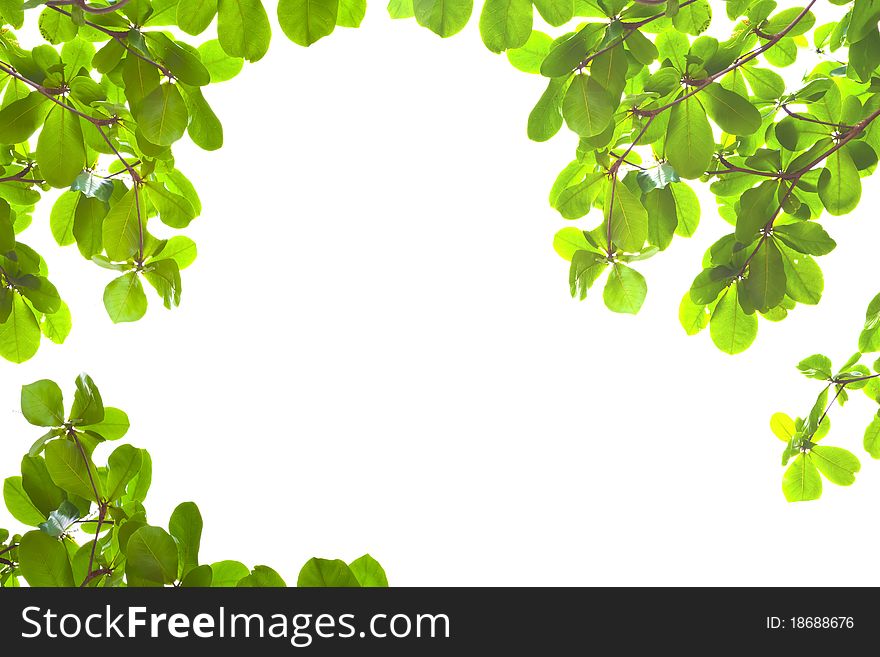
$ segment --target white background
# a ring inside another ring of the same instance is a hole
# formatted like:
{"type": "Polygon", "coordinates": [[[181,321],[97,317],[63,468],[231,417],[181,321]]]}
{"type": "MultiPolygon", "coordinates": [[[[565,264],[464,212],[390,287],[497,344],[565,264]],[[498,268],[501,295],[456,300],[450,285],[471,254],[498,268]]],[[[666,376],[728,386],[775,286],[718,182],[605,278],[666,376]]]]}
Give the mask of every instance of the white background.
{"type": "Polygon", "coordinates": [[[541,78],[520,73],[481,44],[474,19],[463,34],[442,41],[412,21],[391,22],[374,2],[360,30],[341,29],[307,50],[289,43],[276,27],[270,55],[235,79],[206,92],[224,122],[226,145],[217,154],[177,145],[178,164],[198,185],[205,211],[189,233],[199,242],[200,258],[184,275],[184,304],[168,313],[153,295],[147,319],[133,325],[112,326],[100,298],[110,274],[51,244],[47,201],[25,239],[45,254],[75,317],[74,332],[62,348],[46,343],[29,364],[0,366],[0,473],[15,474],[19,457],[40,433],[17,412],[19,386],[40,378],[54,378],[69,392],[77,372],[91,372],[108,404],[127,409],[134,425],[127,440],[152,452],[155,479],[148,503],[152,522],[164,524],[178,501],[195,500],[205,516],[202,562],[229,558],[272,565],[291,583],[309,556],[355,558],[368,551],[385,565],[392,585],[880,585],[874,558],[880,467],[861,451],[861,435],[874,410],[863,396],[834,416],[828,443],[856,450],[865,466],[852,489],[826,484],[821,502],[789,506],[781,494],[780,442],[767,429],[771,412],[806,413],[819,389],[793,369],[800,358],[822,350],[841,362],[854,350],[865,307],[880,286],[865,245],[877,239],[876,193],[870,188],[855,214],[824,222],[840,247],[819,262],[826,273],[826,297],[818,308],[801,307],[780,326],[762,321],[757,345],[739,358],[720,354],[705,335],[688,339],[677,322],[677,308],[707,246],[728,230],[705,193],[700,231],[642,266],[651,291],[638,318],[605,311],[598,291],[584,304],[569,299],[566,264],[551,251],[552,234],[565,223],[546,203],[556,173],[574,156],[575,138],[566,133],[546,145],[526,139],[525,119],[544,87],[541,78]]]}

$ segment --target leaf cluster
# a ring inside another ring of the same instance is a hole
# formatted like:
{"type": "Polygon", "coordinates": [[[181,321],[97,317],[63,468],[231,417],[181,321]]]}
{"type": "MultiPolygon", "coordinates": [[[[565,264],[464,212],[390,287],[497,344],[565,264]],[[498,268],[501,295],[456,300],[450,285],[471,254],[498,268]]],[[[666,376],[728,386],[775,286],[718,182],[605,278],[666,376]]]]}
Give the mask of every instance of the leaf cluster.
{"type": "MultiPolygon", "coordinates": [[[[853,483],[861,465],[858,458],[848,450],[818,444],[830,431],[830,412],[836,404],[842,407],[851,399],[850,391],[861,391],[876,404],[880,404],[880,358],[872,361],[867,354],[880,352],[880,294],[871,301],[866,314],[866,318],[858,343],[858,350],[838,368],[834,367],[830,358],[822,354],[814,354],[802,360],[796,367],[807,378],[824,382],[824,386],[806,417],[793,419],[784,413],[775,413],[770,421],[771,431],[786,444],[782,456],[782,465],[787,468],[783,477],[783,492],[788,502],[817,500],[822,494],[822,474],[830,482],[845,486],[853,483]]],[[[873,458],[880,459],[880,409],[864,431],[863,449],[873,458]]]]}
{"type": "MultiPolygon", "coordinates": [[[[149,521],[145,501],[152,481],[153,467],[149,452],[126,443],[115,447],[100,467],[93,458],[99,444],[124,439],[130,427],[128,416],[122,410],[104,405],[100,391],[88,375],[78,376],[72,403],[67,412],[59,385],[46,379],[22,387],[21,411],[28,423],[46,430],[22,458],[20,475],[5,478],[2,495],[7,509],[14,519],[33,530],[11,535],[8,530],[0,529],[0,587],[17,587],[23,579],[30,586],[68,587],[171,586],[196,587],[263,587],[287,585],[277,572],[264,564],[250,568],[234,559],[205,564],[198,559],[204,521],[195,502],[185,502],[175,507],[166,528],[149,521]]],[[[371,556],[365,555],[349,564],[341,560],[309,559],[299,574],[297,586],[388,586],[384,570],[371,556]]]]}

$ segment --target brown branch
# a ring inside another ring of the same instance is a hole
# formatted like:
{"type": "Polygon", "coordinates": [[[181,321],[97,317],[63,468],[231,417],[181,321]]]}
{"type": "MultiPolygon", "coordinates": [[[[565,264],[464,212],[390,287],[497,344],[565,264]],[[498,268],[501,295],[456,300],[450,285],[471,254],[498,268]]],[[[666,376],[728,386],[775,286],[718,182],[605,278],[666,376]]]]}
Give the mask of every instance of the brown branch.
{"type": "Polygon", "coordinates": [[[5,62],[0,61],[0,71],[5,73],[26,84],[57,105],[70,112],[88,121],[97,127],[114,125],[118,120],[117,116],[104,119],[98,119],[78,110],[70,105],[58,99],[55,95],[63,90],[47,88],[40,84],[33,81],[17,72],[14,67],[5,62]]]}
{"type": "Polygon", "coordinates": [[[606,242],[607,246],[606,250],[609,257],[613,253],[612,230],[612,225],[613,209],[614,205],[616,188],[618,180],[617,175],[617,171],[616,169],[611,172],[612,178],[611,187],[611,191],[608,210],[606,220],[606,242]]]}
{"type": "Polygon", "coordinates": [[[96,570],[90,572],[86,577],[80,586],[80,588],[85,588],[90,582],[99,577],[112,574],[113,570],[109,568],[103,567],[96,570]]]}
{"type": "Polygon", "coordinates": [[[770,231],[775,221],[781,213],[786,202],[793,192],[800,179],[800,177],[791,182],[790,186],[780,201],[777,208],[769,219],[761,229],[761,236],[755,248],[746,259],[737,276],[739,278],[743,277],[750,263],[763,245],[770,235],[770,231]]]}
{"type": "Polygon", "coordinates": [[[799,22],[805,18],[817,0],[811,0],[808,4],[789,25],[761,46],[740,57],[726,68],[704,79],[696,81],[689,81],[692,87],[689,91],[666,104],[659,107],[647,110],[634,110],[635,114],[642,116],[650,116],[659,114],[677,105],[698,94],[702,89],[756,58],[779,43],[799,22]]]}
{"type": "Polygon", "coordinates": [[[11,182],[22,182],[30,184],[43,184],[44,181],[25,177],[33,170],[33,164],[28,164],[26,167],[17,173],[11,176],[0,177],[0,183],[11,182]]]}
{"type": "Polygon", "coordinates": [[[789,116],[798,120],[815,124],[834,128],[840,131],[845,131],[850,129],[854,126],[850,126],[843,124],[837,124],[820,120],[794,112],[788,109],[787,104],[782,104],[781,109],[789,116]]]}
{"type": "Polygon", "coordinates": [[[792,194],[803,176],[858,136],[874,121],[880,116],[880,108],[851,128],[834,146],[797,171],[783,173],[776,177],[780,180],[790,181],[791,185],[781,200],[777,209],[762,229],[762,235],[757,244],[741,268],[738,276],[742,277],[751,261],[767,239],[776,220],[782,211],[784,204],[792,194]]]}
{"type": "MultiPolygon", "coordinates": [[[[127,43],[126,39],[129,35],[129,31],[120,31],[112,30],[89,21],[85,19],[84,23],[89,26],[116,40],[126,51],[155,67],[166,77],[170,79],[175,77],[172,71],[158,62],[145,55],[138,50],[127,43]]],[[[71,17],[71,13],[51,4],[47,7],[66,16],[71,17]]]]}
{"type": "MultiPolygon", "coordinates": [[[[603,54],[612,50],[626,41],[633,32],[646,25],[665,16],[667,12],[663,12],[655,16],[650,17],[634,23],[621,23],[622,27],[627,31],[619,39],[594,53],[580,62],[577,68],[581,69],[587,66],[594,59],[603,54]]],[[[688,0],[680,4],[680,8],[686,7],[698,0],[688,0]]],[[[646,2],[645,4],[661,4],[661,2],[646,2]]]]}
{"type": "Polygon", "coordinates": [[[733,164],[721,155],[718,155],[718,161],[729,168],[712,170],[705,172],[709,175],[714,175],[740,173],[753,175],[770,178],[779,178],[781,174],[777,173],[762,171],[738,166],[733,164]]]}

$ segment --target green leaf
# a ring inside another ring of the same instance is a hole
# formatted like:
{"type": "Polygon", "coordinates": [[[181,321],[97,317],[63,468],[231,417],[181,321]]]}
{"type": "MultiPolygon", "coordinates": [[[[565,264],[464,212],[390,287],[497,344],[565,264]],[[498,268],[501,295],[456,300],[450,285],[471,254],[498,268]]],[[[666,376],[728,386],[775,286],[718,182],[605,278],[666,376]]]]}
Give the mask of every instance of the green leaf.
{"type": "Polygon", "coordinates": [[[878,20],[880,20],[880,0],[855,0],[847,29],[847,38],[850,43],[856,43],[862,40],[870,34],[877,26],[878,20]]]}
{"type": "Polygon", "coordinates": [[[80,118],[60,107],[55,107],[49,112],[37,143],[36,158],[42,175],[46,182],[54,187],[69,187],[84,167],[86,154],[80,118]]]}
{"type": "Polygon", "coordinates": [[[47,515],[60,508],[67,498],[67,494],[53,482],[46,466],[45,461],[41,456],[24,455],[21,462],[21,485],[31,502],[42,514],[47,515]]]}
{"type": "Polygon", "coordinates": [[[56,313],[60,308],[61,304],[61,300],[56,288],[49,280],[44,277],[27,274],[19,278],[16,282],[16,286],[21,295],[27,299],[36,310],[42,313],[56,313]]]}
{"type": "Polygon", "coordinates": [[[102,221],[102,241],[108,257],[113,261],[124,262],[136,254],[139,249],[141,230],[141,221],[146,215],[141,194],[134,186],[118,201],[110,209],[102,221]]]}
{"type": "Polygon", "coordinates": [[[183,47],[161,32],[151,32],[144,35],[151,48],[163,62],[166,68],[170,69],[175,78],[184,84],[196,87],[204,86],[210,84],[210,73],[202,63],[196,51],[188,46],[183,47]]]}
{"type": "Polygon", "coordinates": [[[590,287],[595,283],[608,266],[608,260],[603,256],[592,251],[582,250],[574,253],[571,259],[569,278],[570,289],[572,297],[584,300],[590,287]]]}
{"type": "Polygon", "coordinates": [[[0,197],[0,254],[7,253],[15,249],[16,240],[15,227],[15,220],[9,203],[0,197]]]}
{"type": "Polygon", "coordinates": [[[845,486],[851,485],[855,480],[855,475],[860,469],[860,463],[856,456],[847,450],[841,448],[822,445],[824,446],[814,446],[811,451],[811,459],[820,472],[830,481],[838,485],[845,486]]]}
{"type": "Polygon", "coordinates": [[[569,37],[558,41],[551,49],[541,66],[540,73],[546,77],[555,78],[567,76],[578,67],[581,62],[586,58],[593,46],[599,42],[604,31],[601,25],[595,24],[588,24],[569,37]]]}
{"type": "Polygon", "coordinates": [[[675,206],[677,219],[677,224],[675,230],[676,234],[683,237],[690,237],[695,234],[699,224],[701,210],[699,200],[696,194],[690,186],[682,181],[678,183],[670,183],[667,187],[671,192],[675,206]]]}
{"type": "Polygon", "coordinates": [[[188,126],[189,118],[186,104],[179,90],[177,85],[166,83],[150,92],[136,108],[135,113],[141,131],[148,141],[159,146],[169,146],[182,137],[188,126]]]}
{"type": "Polygon", "coordinates": [[[483,7],[479,21],[479,28],[483,42],[490,51],[498,53],[513,48],[519,48],[527,42],[531,33],[533,12],[531,0],[486,0],[483,7]]]}
{"type": "Polygon", "coordinates": [[[101,178],[88,171],[84,171],[77,176],[71,186],[71,191],[79,191],[86,197],[99,199],[105,203],[109,201],[114,189],[114,185],[111,181],[101,178]]]}
{"type": "Polygon", "coordinates": [[[361,587],[373,587],[388,588],[388,580],[385,572],[381,565],[373,558],[368,553],[349,564],[349,568],[358,581],[361,587]]]}
{"type": "Polygon", "coordinates": [[[813,305],[818,304],[821,299],[824,288],[824,278],[821,270],[814,260],[809,256],[797,253],[784,246],[779,248],[782,256],[786,279],[786,294],[795,302],[813,305]]]}
{"type": "Polygon", "coordinates": [[[150,456],[146,449],[140,449],[142,461],[140,471],[127,488],[127,493],[129,498],[134,501],[143,502],[146,497],[152,481],[152,462],[150,456]]]}
{"type": "Polygon", "coordinates": [[[340,560],[330,560],[318,558],[312,558],[304,565],[299,574],[297,587],[329,587],[333,588],[350,587],[357,587],[361,586],[355,575],[346,563],[340,560]]]}
{"type": "Polygon", "coordinates": [[[641,251],[648,237],[648,216],[645,208],[638,197],[623,183],[617,181],[607,186],[605,199],[606,219],[610,224],[612,242],[624,251],[632,253],[641,251]],[[607,215],[610,208],[610,216],[607,215]]]}
{"type": "Polygon", "coordinates": [[[534,5],[545,22],[554,27],[559,27],[571,20],[574,14],[574,4],[573,0],[535,0],[534,5]]]}
{"type": "Polygon", "coordinates": [[[728,90],[716,83],[712,83],[702,88],[700,96],[707,112],[714,122],[726,132],[733,135],[751,135],[758,131],[762,124],[762,118],[757,108],[750,102],[738,94],[728,90]]]}
{"type": "Polygon", "coordinates": [[[72,327],[71,315],[68,307],[63,301],[55,313],[48,314],[44,314],[39,322],[41,331],[45,337],[54,343],[61,344],[65,341],[72,327]]]}
{"type": "Polygon", "coordinates": [[[643,303],[647,293],[647,285],[643,276],[638,272],[622,264],[615,264],[612,268],[604,289],[603,298],[607,307],[614,312],[630,314],[637,314],[643,303]]]}
{"type": "Polygon", "coordinates": [[[626,85],[629,58],[622,46],[616,46],[596,55],[592,60],[590,66],[590,72],[591,78],[600,84],[608,93],[614,104],[618,101],[626,85]]]}
{"type": "Polygon", "coordinates": [[[187,574],[198,566],[198,556],[203,526],[203,521],[197,505],[192,502],[184,502],[177,506],[171,516],[169,523],[169,531],[177,542],[179,571],[177,579],[183,579],[187,574]]]}
{"type": "Polygon", "coordinates": [[[555,206],[563,217],[567,219],[579,219],[588,213],[602,188],[605,176],[600,172],[588,174],[582,182],[565,189],[560,193],[555,206]]]}
{"type": "Polygon", "coordinates": [[[711,22],[712,16],[712,11],[710,6],[708,0],[698,0],[690,4],[681,4],[677,13],[673,16],[672,20],[674,27],[682,32],[693,35],[698,35],[707,30],[711,22]]]}
{"type": "Polygon", "coordinates": [[[397,19],[412,18],[414,15],[413,0],[389,0],[387,7],[387,11],[392,19],[397,19]]]}
{"type": "Polygon", "coordinates": [[[837,216],[848,214],[856,208],[861,197],[861,180],[857,169],[847,150],[839,149],[826,160],[826,166],[820,174],[818,188],[820,198],[827,211],[831,214],[837,216]]]}
{"type": "Polygon", "coordinates": [[[694,179],[701,177],[710,167],[715,148],[714,136],[704,109],[698,100],[692,96],[674,106],[671,110],[665,145],[666,156],[681,178],[694,179]]]}
{"type": "MultiPolygon", "coordinates": [[[[53,236],[56,242],[59,246],[66,246],[74,242],[73,229],[74,218],[80,194],[75,192],[65,192],[58,197],[52,208],[50,215],[50,228],[53,236]]],[[[13,244],[9,249],[1,249],[4,250],[11,250],[14,246],[14,239],[13,244]]]]}
{"type": "Polygon", "coordinates": [[[160,586],[174,582],[178,572],[178,557],[177,546],[173,537],[160,527],[144,526],[136,530],[129,539],[125,550],[126,560],[126,575],[146,585],[160,586]]]}
{"type": "Polygon", "coordinates": [[[227,561],[212,563],[211,567],[213,575],[211,585],[213,587],[235,587],[240,580],[249,575],[249,569],[243,564],[237,561],[227,561]]]}
{"type": "Polygon", "coordinates": [[[195,243],[191,239],[184,236],[173,236],[166,244],[161,251],[157,254],[156,258],[171,259],[177,263],[179,270],[183,270],[194,262],[197,256],[197,248],[195,243]]]}
{"type": "Polygon", "coordinates": [[[880,411],[866,428],[863,441],[865,450],[875,459],[880,458],[880,411]]]}
{"type": "Polygon", "coordinates": [[[553,41],[551,37],[542,32],[536,30],[531,32],[529,37],[525,44],[520,47],[507,50],[507,57],[510,63],[516,68],[521,71],[532,74],[540,74],[540,70],[542,63],[551,49],[553,41]]]}
{"type": "Polygon", "coordinates": [[[106,485],[108,500],[117,500],[122,497],[128,484],[139,472],[142,462],[142,454],[140,450],[124,443],[115,449],[108,458],[108,465],[106,485]]]}
{"type": "Polygon", "coordinates": [[[755,96],[763,100],[775,100],[781,97],[785,92],[785,83],[782,77],[777,73],[768,69],[764,69],[752,66],[745,66],[740,69],[748,82],[755,96]]]}
{"type": "Polygon", "coordinates": [[[742,309],[738,301],[739,292],[736,285],[731,285],[723,294],[713,312],[710,321],[710,334],[714,343],[722,352],[733,355],[743,352],[753,343],[757,335],[758,323],[756,314],[746,314],[742,309]]]}
{"type": "Polygon", "coordinates": [[[546,141],[553,137],[561,128],[563,121],[560,104],[565,84],[563,79],[550,79],[547,88],[538,101],[528,117],[527,133],[530,140],[541,142],[546,141]]]}
{"type": "Polygon", "coordinates": [[[45,450],[46,467],[54,483],[68,493],[97,502],[91,482],[93,478],[99,495],[101,495],[101,480],[97,478],[94,466],[86,461],[78,446],[72,440],[55,440],[47,444],[45,450]]]}
{"type": "Polygon", "coordinates": [[[73,404],[70,415],[70,421],[77,426],[85,426],[94,425],[103,421],[105,417],[104,405],[99,391],[91,377],[86,374],[80,374],[76,380],[76,389],[73,404]]]}
{"type": "Polygon", "coordinates": [[[553,246],[558,255],[570,263],[576,252],[580,250],[588,250],[592,249],[580,228],[567,227],[558,231],[554,237],[553,246]]]}
{"type": "Polygon", "coordinates": [[[819,472],[809,457],[801,453],[790,465],[783,476],[782,487],[786,500],[790,502],[808,501],[817,499],[821,496],[822,484],[819,472]]]}
{"type": "Polygon", "coordinates": [[[418,23],[443,38],[451,36],[462,30],[470,18],[473,8],[473,0],[413,0],[414,15],[418,23]]]}
{"type": "Polygon", "coordinates": [[[126,413],[118,408],[110,407],[104,407],[104,416],[103,420],[94,424],[87,425],[83,426],[90,431],[98,434],[106,440],[118,440],[125,436],[130,427],[130,422],[126,413]]]}
{"type": "Polygon", "coordinates": [[[353,28],[359,27],[365,15],[366,9],[366,0],[339,0],[339,5],[337,17],[337,25],[342,27],[353,28]]]}
{"type": "Polygon", "coordinates": [[[240,57],[252,62],[260,60],[268,50],[271,34],[271,29],[267,14],[260,0],[218,0],[218,12],[217,31],[219,42],[226,53],[233,57],[240,57]]]}
{"type": "Polygon", "coordinates": [[[68,552],[60,541],[41,531],[31,531],[22,536],[18,550],[21,573],[31,587],[75,587],[68,552]]]}
{"type": "Polygon", "coordinates": [[[785,295],[786,289],[786,279],[782,255],[772,239],[768,239],[756,250],[748,268],[748,276],[742,283],[743,293],[747,295],[752,306],[760,312],[765,312],[781,303],[785,295]]]}
{"type": "Polygon", "coordinates": [[[767,181],[756,187],[748,190],[743,193],[737,208],[736,239],[743,244],[750,244],[758,237],[758,233],[764,226],[768,224],[773,215],[776,208],[776,196],[778,185],[775,181],[767,181]]]}
{"type": "Polygon", "coordinates": [[[47,98],[35,90],[23,98],[14,101],[0,110],[0,143],[9,144],[16,144],[24,142],[42,125],[49,107],[49,102],[47,98]]]}
{"type": "Polygon", "coordinates": [[[108,211],[108,205],[96,198],[79,198],[75,211],[72,232],[80,252],[85,258],[90,259],[103,251],[103,224],[108,211]]]}
{"type": "Polygon", "coordinates": [[[203,565],[192,569],[188,573],[182,580],[181,587],[188,588],[192,588],[197,587],[202,588],[211,587],[213,584],[213,571],[210,565],[203,565]]]}
{"type": "Polygon", "coordinates": [[[816,354],[802,360],[797,367],[799,371],[809,378],[821,380],[830,380],[832,377],[832,363],[828,357],[820,354],[816,354]]]}
{"type": "Polygon", "coordinates": [[[266,566],[258,565],[246,576],[237,583],[236,587],[251,587],[262,588],[275,587],[279,588],[287,586],[285,582],[275,570],[266,566]]]}
{"type": "Polygon", "coordinates": [[[667,163],[660,163],[659,165],[638,173],[637,178],[640,189],[646,194],[655,189],[664,190],[671,182],[680,182],[680,178],[674,168],[667,163]]]}
{"type": "Polygon", "coordinates": [[[814,222],[805,221],[774,227],[774,235],[789,247],[800,253],[818,256],[826,255],[836,248],[836,243],[820,225],[814,222]]]}
{"type": "Polygon", "coordinates": [[[796,427],[794,422],[791,417],[784,413],[775,413],[771,418],[770,424],[771,430],[777,438],[785,442],[789,442],[796,432],[796,427]]]}
{"type": "Polygon", "coordinates": [[[689,295],[692,301],[699,305],[706,305],[714,302],[724,289],[729,285],[734,273],[727,267],[720,266],[702,270],[694,280],[689,291],[689,295]]]}
{"type": "Polygon", "coordinates": [[[121,66],[121,75],[128,103],[132,113],[136,114],[144,100],[148,96],[160,86],[160,75],[157,68],[144,60],[130,53],[126,57],[121,66]]]}
{"type": "Polygon", "coordinates": [[[4,480],[3,493],[4,501],[9,512],[15,519],[25,525],[36,527],[46,520],[46,516],[34,505],[29,496],[25,491],[22,484],[22,477],[10,477],[4,480]]]}
{"type": "Polygon", "coordinates": [[[228,55],[223,49],[218,40],[209,40],[199,45],[198,50],[202,63],[208,71],[211,79],[211,83],[217,83],[227,81],[235,77],[241,72],[244,62],[242,58],[228,55]]]}
{"type": "Polygon", "coordinates": [[[180,0],[177,6],[177,23],[181,30],[191,35],[197,35],[202,33],[210,24],[217,13],[218,5],[217,0],[180,0]]]}
{"type": "Polygon", "coordinates": [[[644,199],[644,205],[648,215],[648,242],[661,250],[665,249],[671,244],[678,222],[675,200],[670,187],[652,189],[646,193],[644,199]]]}
{"type": "Polygon", "coordinates": [[[11,302],[8,318],[4,323],[0,323],[0,356],[14,363],[21,363],[27,361],[36,354],[39,346],[41,335],[39,323],[33,312],[19,294],[10,294],[11,302]]]}
{"type": "Polygon", "coordinates": [[[136,272],[130,272],[111,281],[104,290],[103,299],[105,308],[113,323],[137,322],[145,315],[148,304],[140,279],[136,272]]]}
{"type": "Polygon", "coordinates": [[[186,228],[196,216],[196,212],[191,203],[184,197],[170,191],[161,183],[149,181],[145,185],[148,192],[148,198],[159,213],[160,220],[167,225],[174,228],[186,228]]]}
{"type": "Polygon", "coordinates": [[[48,427],[59,426],[64,423],[64,411],[62,391],[54,381],[44,379],[21,387],[21,410],[26,420],[35,426],[48,427]]]}
{"type": "Polygon", "coordinates": [[[711,313],[709,309],[706,305],[693,303],[689,293],[685,293],[679,307],[679,319],[680,323],[687,335],[691,336],[699,333],[709,324],[711,313]]]}
{"type": "Polygon", "coordinates": [[[279,0],[277,11],[279,24],[287,37],[299,45],[308,46],[333,32],[336,25],[338,10],[338,0],[279,0]]]}
{"type": "Polygon", "coordinates": [[[24,21],[24,3],[20,0],[2,0],[0,3],[0,14],[6,22],[16,29],[20,29],[23,25],[24,21]]]}
{"type": "Polygon", "coordinates": [[[69,531],[80,517],[79,509],[69,501],[65,500],[60,503],[59,508],[50,512],[46,522],[40,524],[39,529],[50,536],[57,539],[69,531]]]}
{"type": "Polygon", "coordinates": [[[174,260],[152,260],[143,273],[145,278],[158,293],[162,297],[164,306],[168,309],[178,306],[180,302],[182,286],[179,268],[174,260]]]}
{"type": "Polygon", "coordinates": [[[562,106],[562,114],[569,128],[582,137],[592,137],[600,134],[607,129],[612,120],[615,109],[611,98],[601,84],[586,74],[575,76],[565,94],[562,106]]]}

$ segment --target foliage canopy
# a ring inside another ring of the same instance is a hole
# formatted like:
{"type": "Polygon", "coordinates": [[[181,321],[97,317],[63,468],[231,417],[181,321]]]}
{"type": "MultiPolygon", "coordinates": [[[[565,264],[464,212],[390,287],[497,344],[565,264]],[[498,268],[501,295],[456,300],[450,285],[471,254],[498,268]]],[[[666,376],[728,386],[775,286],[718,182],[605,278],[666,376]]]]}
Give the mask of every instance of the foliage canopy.
{"type": "MultiPolygon", "coordinates": [[[[527,137],[544,142],[565,128],[576,134],[579,146],[550,189],[549,203],[567,221],[588,223],[559,230],[553,247],[568,263],[571,296],[582,299],[599,284],[606,307],[617,313],[638,314],[649,289],[637,263],[667,250],[676,237],[692,237],[702,221],[695,181],[706,183],[728,228],[706,253],[678,311],[683,329],[692,336],[707,328],[714,345],[730,355],[745,352],[758,336],[759,319],[780,322],[800,304],[819,304],[825,283],[818,260],[837,245],[819,219],[853,213],[861,200],[862,180],[876,170],[880,151],[880,4],[873,0],[825,0],[840,9],[837,20],[819,24],[813,12],[818,0],[791,7],[767,0],[487,0],[479,10],[479,30],[486,47],[526,73],[546,77],[546,88],[527,118],[527,137]],[[807,61],[805,73],[794,86],[779,71],[807,61]],[[534,29],[535,10],[550,27],[565,29],[556,37],[534,29]]],[[[102,297],[112,322],[136,322],[146,314],[150,287],[167,309],[181,303],[182,271],[195,261],[196,244],[181,232],[203,212],[197,190],[174,159],[173,146],[186,136],[202,149],[215,150],[223,145],[223,126],[206,96],[211,85],[227,81],[267,54],[273,28],[261,0],[1,0],[0,11],[0,356],[19,364],[34,356],[43,337],[61,344],[72,329],[71,316],[42,256],[19,240],[43,194],[55,189],[49,228],[60,247],[74,245],[86,260],[112,273],[102,297]],[[43,42],[27,49],[17,38],[27,15],[36,16],[43,42]]],[[[875,298],[856,355],[834,374],[827,358],[815,355],[800,364],[803,372],[828,384],[806,420],[774,415],[773,431],[786,441],[784,491],[789,500],[814,499],[821,492],[821,474],[834,483],[851,484],[859,462],[850,452],[817,444],[827,429],[828,397],[844,404],[848,390],[862,389],[879,402],[874,377],[860,354],[877,351],[875,298]]],[[[92,499],[100,511],[120,482],[96,478],[89,491],[81,477],[95,440],[111,437],[94,428],[100,399],[89,380],[81,379],[71,417],[65,422],[56,385],[38,381],[23,398],[26,416],[53,428],[46,439],[64,484],[49,479],[73,502],[92,499]]],[[[366,0],[279,0],[276,13],[283,34],[307,47],[342,27],[359,27],[366,10],[366,0]]],[[[443,38],[461,32],[475,11],[473,0],[389,0],[391,18],[411,18],[443,38]]],[[[133,571],[134,581],[170,581],[170,561],[133,571]]],[[[42,521],[61,526],[73,517],[41,500],[42,521]]],[[[867,452],[880,458],[880,426],[875,419],[864,438],[867,452]]],[[[169,543],[178,537],[150,529],[133,544],[169,543]]],[[[133,464],[143,452],[130,448],[115,459],[133,464]]],[[[27,542],[49,546],[44,531],[27,542]]]]}

